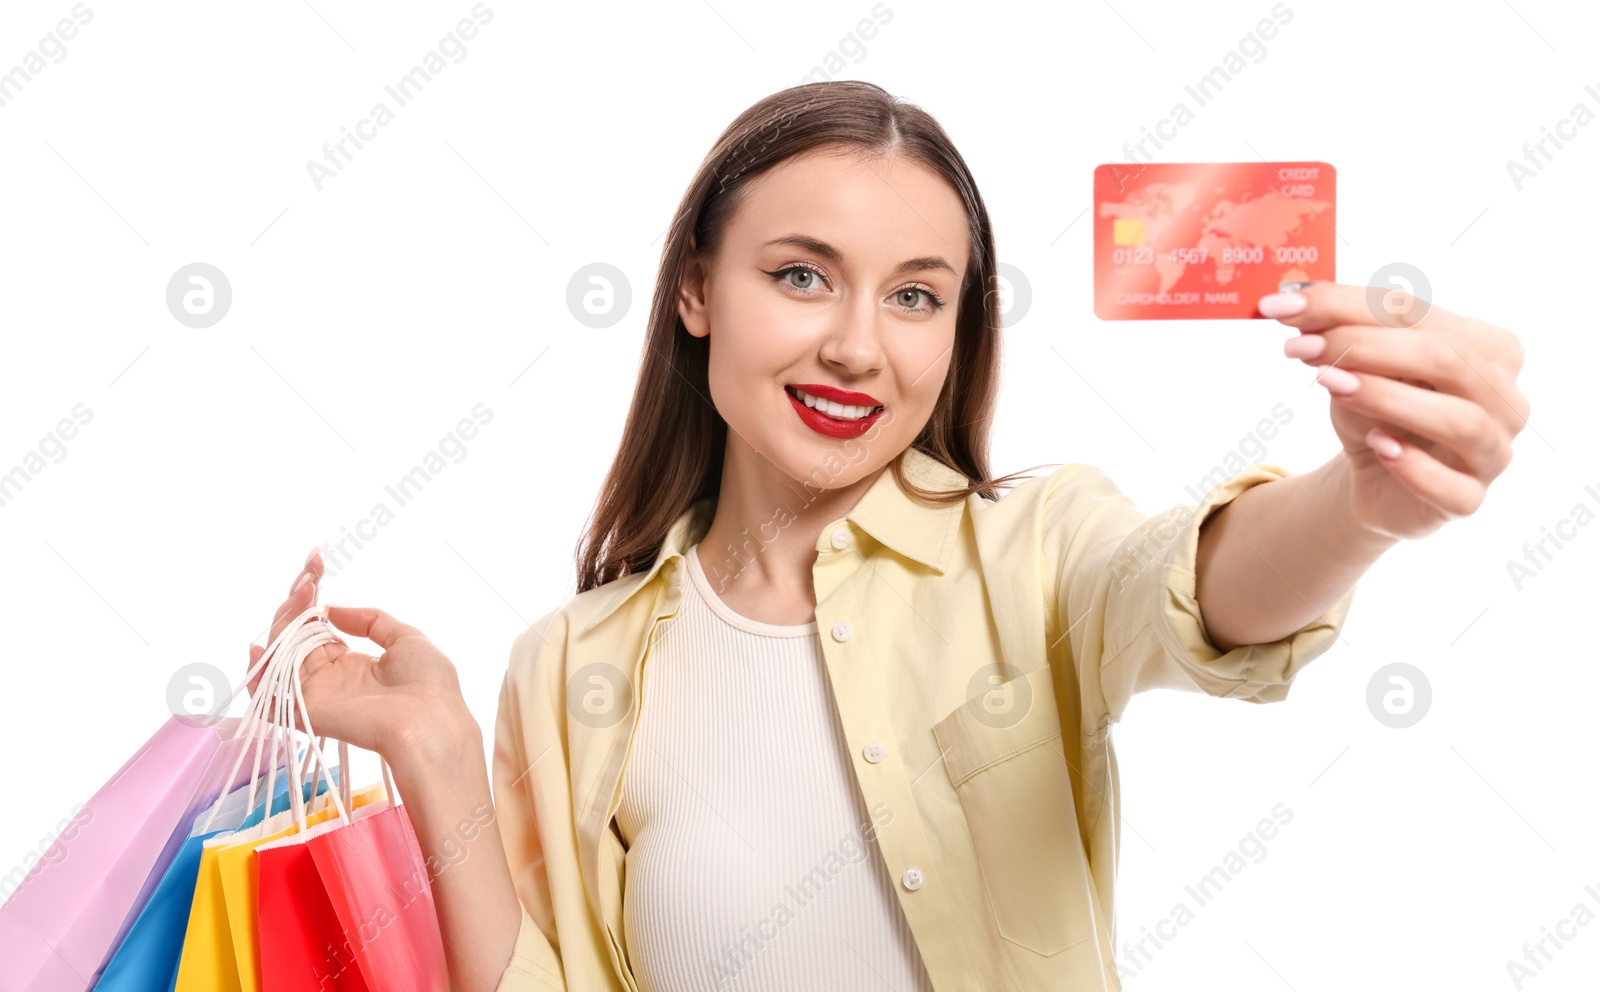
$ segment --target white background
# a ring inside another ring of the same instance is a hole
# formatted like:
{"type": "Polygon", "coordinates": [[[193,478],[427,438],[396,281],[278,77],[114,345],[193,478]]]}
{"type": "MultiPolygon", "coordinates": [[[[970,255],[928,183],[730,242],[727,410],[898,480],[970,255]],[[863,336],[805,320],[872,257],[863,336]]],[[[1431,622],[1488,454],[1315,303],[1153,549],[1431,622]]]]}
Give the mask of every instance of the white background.
{"type": "MultiPolygon", "coordinates": [[[[494,419],[325,589],[329,602],[377,605],[425,630],[454,660],[487,739],[512,638],[573,591],[573,548],[612,456],[631,392],[663,232],[695,167],[727,122],[761,96],[799,82],[873,13],[869,0],[776,5],[729,0],[612,6],[489,3],[493,21],[320,192],[305,170],[399,80],[472,9],[467,0],[418,10],[324,0],[245,9],[196,2],[118,7],[91,1],[92,21],[0,111],[0,334],[0,472],[10,471],[80,402],[94,418],[1,512],[0,873],[18,864],[167,717],[166,683],[181,666],[204,661],[235,676],[310,547],[339,539],[478,402],[494,419]],[[204,330],[178,324],[163,300],[172,273],[199,260],[226,272],[235,297],[225,320],[204,330]],[[633,307],[614,328],[585,328],[566,309],[567,279],[595,260],[621,267],[632,285],[633,307]]],[[[1154,926],[1279,802],[1293,821],[1127,985],[1133,989],[1514,988],[1505,964],[1600,888],[1593,709],[1600,683],[1593,637],[1600,526],[1588,526],[1518,591],[1506,566],[1600,488],[1592,287],[1600,124],[1590,124],[1518,191],[1505,166],[1582,101],[1600,112],[1595,12],[1550,0],[1478,0],[1454,6],[1289,1],[1294,17],[1161,154],[1162,161],[1325,160],[1338,167],[1340,281],[1363,284],[1381,264],[1404,260],[1428,274],[1436,304],[1514,329],[1528,350],[1521,386],[1534,408],[1511,465],[1477,515],[1390,553],[1362,580],[1343,638],[1270,707],[1166,691],[1136,698],[1115,736],[1126,793],[1117,919],[1125,942],[1154,926]],[[1432,710],[1409,730],[1380,725],[1365,703],[1372,673],[1395,660],[1418,665],[1432,684],[1432,710]]],[[[1270,2],[962,6],[886,0],[891,17],[837,75],[872,80],[939,118],[974,170],[996,226],[1000,256],[1029,279],[1032,308],[1005,333],[1006,364],[992,464],[997,474],[1056,461],[1100,464],[1151,514],[1177,503],[1281,401],[1295,413],[1262,460],[1306,472],[1335,454],[1326,393],[1279,346],[1292,332],[1275,322],[1101,322],[1091,314],[1090,180],[1270,13],[1270,2]]],[[[62,0],[0,7],[0,72],[21,61],[73,6],[62,0]]],[[[1576,989],[1600,970],[1600,925],[1587,925],[1525,988],[1576,989]]]]}

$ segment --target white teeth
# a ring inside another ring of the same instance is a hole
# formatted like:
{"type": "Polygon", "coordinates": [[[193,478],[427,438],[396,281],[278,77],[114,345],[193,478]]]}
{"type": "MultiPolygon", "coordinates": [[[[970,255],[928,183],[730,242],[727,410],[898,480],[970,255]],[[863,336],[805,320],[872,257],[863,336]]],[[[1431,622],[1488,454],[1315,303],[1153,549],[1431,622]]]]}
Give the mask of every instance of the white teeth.
{"type": "Polygon", "coordinates": [[[807,406],[817,409],[834,418],[851,420],[863,418],[873,412],[877,407],[845,405],[829,400],[813,396],[795,388],[794,392],[807,406]]]}

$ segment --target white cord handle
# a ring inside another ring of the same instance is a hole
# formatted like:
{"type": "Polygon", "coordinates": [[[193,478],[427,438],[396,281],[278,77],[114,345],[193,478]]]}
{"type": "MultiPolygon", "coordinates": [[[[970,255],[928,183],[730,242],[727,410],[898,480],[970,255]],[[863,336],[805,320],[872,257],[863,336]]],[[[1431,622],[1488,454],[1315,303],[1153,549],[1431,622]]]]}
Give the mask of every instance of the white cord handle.
{"type": "MultiPolygon", "coordinates": [[[[314,753],[321,767],[339,818],[348,826],[351,821],[348,809],[350,801],[340,795],[348,796],[349,770],[346,760],[347,752],[341,741],[341,765],[340,786],[336,788],[332,781],[325,750],[325,738],[316,737],[303,697],[303,688],[298,675],[299,665],[304,655],[292,662],[293,670],[288,678],[289,691],[284,694],[287,702],[290,698],[298,709],[306,734],[313,739],[313,745],[308,748],[308,761],[314,753]]],[[[307,816],[306,805],[300,795],[301,790],[297,786],[291,800],[300,835],[304,836],[307,829],[307,816]]],[[[292,741],[292,717],[281,724],[286,746],[292,741]]],[[[316,620],[322,625],[327,625],[319,610],[316,620]]],[[[331,628],[325,628],[323,633],[331,635],[331,628]]],[[[316,635],[311,635],[307,640],[314,640],[316,635]]]]}
{"type": "MultiPolygon", "coordinates": [[[[305,704],[299,672],[307,656],[323,644],[343,643],[326,617],[325,607],[313,606],[288,623],[263,653],[238,687],[214,709],[213,717],[223,712],[259,672],[262,678],[251,708],[236,730],[235,739],[254,735],[255,766],[259,768],[263,742],[271,740],[272,760],[267,781],[267,797],[275,795],[279,746],[286,757],[294,755],[294,718],[297,712],[310,743],[307,748],[304,767],[294,761],[294,787],[289,790],[292,814],[302,836],[306,832],[308,813],[302,790],[309,778],[314,784],[319,768],[339,818],[347,825],[352,822],[350,811],[353,805],[347,743],[338,742],[340,783],[334,786],[323,737],[317,737],[305,704]],[[276,735],[262,732],[262,725],[269,723],[279,729],[276,735]]],[[[400,805],[386,758],[378,754],[386,793],[392,805],[400,805]]],[[[248,809],[254,809],[258,776],[252,778],[248,809]]],[[[235,780],[247,749],[242,749],[228,780],[235,780]]],[[[208,832],[221,806],[214,806],[201,832],[208,832]]]]}

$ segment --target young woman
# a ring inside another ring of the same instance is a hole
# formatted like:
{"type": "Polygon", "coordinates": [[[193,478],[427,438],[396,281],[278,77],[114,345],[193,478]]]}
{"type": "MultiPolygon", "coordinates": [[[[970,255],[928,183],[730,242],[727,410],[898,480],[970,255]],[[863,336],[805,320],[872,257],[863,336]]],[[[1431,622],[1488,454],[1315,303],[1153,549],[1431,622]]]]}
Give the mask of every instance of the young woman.
{"type": "MultiPolygon", "coordinates": [[[[667,237],[627,428],[578,552],[578,594],[515,640],[496,722],[492,796],[481,731],[464,702],[452,664],[415,628],[374,609],[330,607],[332,623],[383,648],[379,659],[333,644],[303,670],[305,697],[319,731],[387,756],[428,859],[455,988],[519,990],[858,989],[1120,989],[1112,887],[1120,837],[1117,772],[1109,732],[1134,692],[1161,685],[1257,702],[1283,700],[1293,677],[1336,638],[1360,575],[1389,547],[1473,512],[1506,465],[1529,408],[1516,386],[1522,348],[1508,331],[1434,307],[1415,326],[1386,326],[1369,313],[1365,288],[1326,283],[1263,298],[1260,310],[1299,330],[1284,353],[1320,369],[1342,450],[1308,474],[1251,465],[1191,506],[1144,519],[1102,472],[1075,462],[1021,483],[989,477],[987,434],[998,386],[1000,319],[991,221],[964,161],[931,116],[865,82],[831,82],[790,88],[757,103],[729,126],[698,170],[667,237]]],[[[324,564],[313,550],[272,631],[315,602],[324,564]]]]}

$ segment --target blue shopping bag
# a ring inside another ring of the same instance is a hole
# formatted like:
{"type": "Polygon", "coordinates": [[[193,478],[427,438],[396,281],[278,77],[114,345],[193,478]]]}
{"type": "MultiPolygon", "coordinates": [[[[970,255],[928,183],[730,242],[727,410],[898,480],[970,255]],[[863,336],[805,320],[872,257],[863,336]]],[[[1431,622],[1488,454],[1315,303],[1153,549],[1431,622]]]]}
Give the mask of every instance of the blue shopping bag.
{"type": "MultiPolygon", "coordinates": [[[[264,798],[248,815],[219,816],[214,829],[188,837],[94,987],[99,992],[170,992],[175,984],[197,878],[203,842],[211,837],[256,825],[269,816],[264,798]]],[[[282,813],[290,808],[287,774],[279,774],[270,813],[282,813]]],[[[245,786],[230,794],[224,803],[234,802],[242,812],[251,787],[245,786]]],[[[307,800],[326,791],[326,781],[319,776],[314,794],[309,783],[302,785],[301,795],[307,800]]],[[[204,812],[194,818],[191,830],[203,825],[204,812]]],[[[339,768],[332,769],[332,776],[337,781],[339,768]]],[[[264,790],[258,787],[257,794],[264,795],[264,790]]]]}

